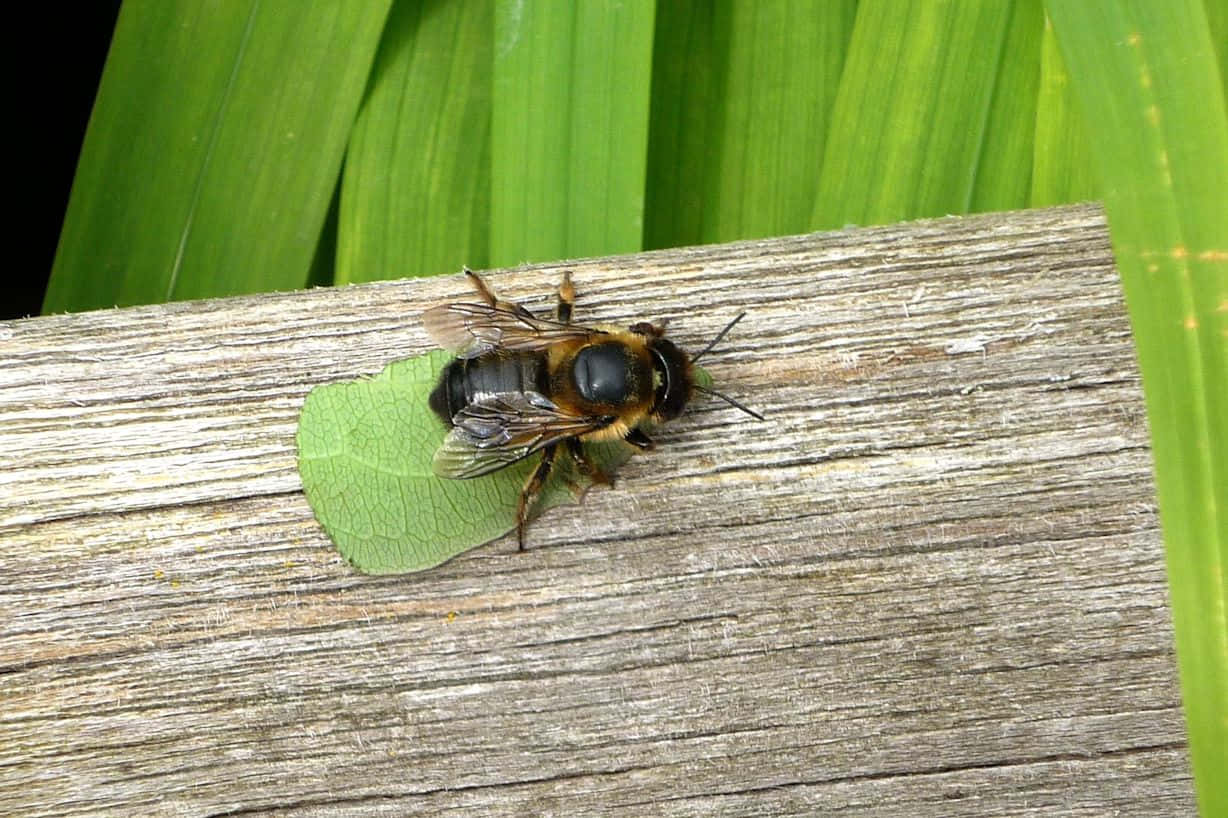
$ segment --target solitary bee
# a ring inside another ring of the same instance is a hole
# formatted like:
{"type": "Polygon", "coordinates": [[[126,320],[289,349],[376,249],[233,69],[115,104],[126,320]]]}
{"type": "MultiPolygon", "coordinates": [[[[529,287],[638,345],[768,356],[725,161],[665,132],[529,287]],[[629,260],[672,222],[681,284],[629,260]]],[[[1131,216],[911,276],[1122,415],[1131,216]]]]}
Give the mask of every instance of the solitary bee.
{"type": "Polygon", "coordinates": [[[578,472],[597,484],[610,484],[610,478],[587,458],[582,443],[621,439],[643,450],[654,446],[643,428],[679,417],[695,391],[712,394],[762,421],[762,416],[721,394],[695,383],[693,364],[714,346],[744,314],[733,319],[704,350],[692,359],[664,336],[664,328],[642,321],[627,328],[578,326],[570,322],[576,295],[568,271],[559,286],[555,319],[539,318],[520,305],[498,299],[475,272],[464,270],[482,303],[452,303],[431,308],[422,315],[426,330],[440,346],[458,355],[445,367],[428,405],[451,429],[433,459],[433,471],[442,478],[463,479],[478,477],[508,466],[540,450],[543,454],[520,494],[517,515],[517,538],[521,551],[530,512],[554,466],[560,446],[575,462],[578,472]]]}

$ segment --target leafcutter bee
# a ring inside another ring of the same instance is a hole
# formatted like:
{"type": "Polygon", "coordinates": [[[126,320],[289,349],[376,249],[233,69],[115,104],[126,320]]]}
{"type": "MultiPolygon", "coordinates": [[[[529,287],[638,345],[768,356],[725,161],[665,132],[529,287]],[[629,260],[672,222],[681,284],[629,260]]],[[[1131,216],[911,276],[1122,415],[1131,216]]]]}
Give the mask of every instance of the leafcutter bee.
{"type": "Polygon", "coordinates": [[[583,443],[619,439],[645,450],[654,445],[644,429],[680,416],[696,391],[712,394],[762,421],[763,417],[731,399],[696,383],[692,365],[715,345],[744,314],[733,319],[702,352],[692,358],[664,336],[664,328],[643,321],[624,329],[609,326],[587,327],[570,323],[576,294],[568,272],[563,275],[554,319],[538,318],[522,306],[498,299],[475,272],[464,270],[480,299],[480,303],[452,303],[431,308],[422,315],[425,327],[435,342],[458,355],[445,367],[428,405],[451,428],[433,459],[433,472],[444,478],[467,479],[489,474],[540,451],[542,458],[525,483],[517,506],[517,537],[521,551],[529,515],[558,458],[560,448],[574,460],[578,472],[596,484],[609,484],[611,479],[586,457],[583,443]]]}

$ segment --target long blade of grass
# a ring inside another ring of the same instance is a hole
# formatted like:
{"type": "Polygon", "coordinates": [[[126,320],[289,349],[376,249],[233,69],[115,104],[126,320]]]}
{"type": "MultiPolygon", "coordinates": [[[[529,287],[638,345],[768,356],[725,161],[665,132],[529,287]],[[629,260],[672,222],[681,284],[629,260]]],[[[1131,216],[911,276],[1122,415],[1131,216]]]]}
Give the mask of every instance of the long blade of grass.
{"type": "Polygon", "coordinates": [[[1204,4],[1212,43],[1216,51],[1218,65],[1220,69],[1220,78],[1225,99],[1228,99],[1228,0],[1207,0],[1204,4]]]}
{"type": "Polygon", "coordinates": [[[926,216],[968,212],[971,202],[1011,13],[1010,5],[963,0],[939,4],[916,0],[906,4],[890,0],[864,0],[860,3],[832,120],[812,222],[814,228],[836,227],[848,223],[882,223],[926,216]]]}
{"type": "Polygon", "coordinates": [[[1228,610],[1228,217],[1228,120],[1221,77],[1203,6],[1198,0],[1157,3],[1134,0],[1049,0],[1048,9],[1087,127],[1105,190],[1111,235],[1132,322],[1146,396],[1162,525],[1165,535],[1176,641],[1191,753],[1200,806],[1204,816],[1228,815],[1228,610]]]}
{"type": "Polygon", "coordinates": [[[337,283],[454,272],[466,265],[477,268],[488,266],[489,235],[490,131],[493,7],[491,0],[468,2],[398,3],[390,14],[366,98],[354,128],[344,170],[338,240],[337,283]]]}
{"type": "Polygon", "coordinates": [[[390,0],[343,3],[326,0],[287,4],[242,0],[203,5],[193,0],[129,0],[123,5],[84,146],[44,307],[49,312],[297,287],[305,282],[390,0]]]}
{"type": "Polygon", "coordinates": [[[1032,176],[1032,158],[1037,108],[1037,91],[1040,75],[1037,66],[1041,46],[1043,19],[1041,0],[1016,0],[1011,5],[1011,14],[1002,51],[969,209],[974,212],[1027,208],[1032,176]]]}
{"type": "Polygon", "coordinates": [[[643,0],[616,3],[594,0],[549,4],[496,0],[492,140],[491,263],[516,264],[526,261],[632,251],[641,245],[655,2],[643,0]]]}
{"type": "Polygon", "coordinates": [[[1091,147],[1083,121],[1083,112],[1077,101],[1050,22],[1046,18],[1040,64],[1041,79],[1035,124],[1033,174],[1028,207],[1043,207],[1072,202],[1099,199],[1101,189],[1091,153],[1091,147]]]}
{"type": "Polygon", "coordinates": [[[801,232],[808,228],[817,188],[825,138],[856,10],[856,0],[817,4],[804,0],[729,0],[715,4],[692,2],[663,4],[659,13],[655,49],[645,244],[651,248],[801,232]]]}
{"type": "Polygon", "coordinates": [[[718,25],[728,24],[728,17],[719,17],[705,0],[682,0],[659,5],[656,19],[645,205],[644,248],[660,248],[702,243],[704,211],[716,205],[705,200],[704,181],[714,163],[717,117],[724,92],[725,55],[720,46],[729,36],[718,33],[718,25]]]}

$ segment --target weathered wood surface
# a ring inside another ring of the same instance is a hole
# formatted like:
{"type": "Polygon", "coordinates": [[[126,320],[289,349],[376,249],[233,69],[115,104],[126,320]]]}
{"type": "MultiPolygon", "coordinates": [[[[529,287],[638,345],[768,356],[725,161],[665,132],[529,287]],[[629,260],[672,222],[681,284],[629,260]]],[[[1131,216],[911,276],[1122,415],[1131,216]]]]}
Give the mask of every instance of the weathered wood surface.
{"type": "MultiPolygon", "coordinates": [[[[368,578],[346,567],[318,528],[300,491],[293,446],[297,411],[312,386],[370,373],[428,346],[417,313],[466,290],[459,277],[40,318],[0,326],[0,814],[603,815],[1188,815],[1193,811],[1139,381],[1100,210],[1084,207],[939,221],[566,264],[580,288],[579,320],[672,319],[671,334],[693,350],[739,309],[751,315],[706,363],[722,388],[767,413],[762,425],[709,401],[661,433],[659,449],[628,464],[616,489],[593,491],[583,507],[554,510],[535,523],[528,555],[506,538],[417,576],[368,578]]],[[[561,266],[490,275],[502,295],[546,308],[561,266]]]]}

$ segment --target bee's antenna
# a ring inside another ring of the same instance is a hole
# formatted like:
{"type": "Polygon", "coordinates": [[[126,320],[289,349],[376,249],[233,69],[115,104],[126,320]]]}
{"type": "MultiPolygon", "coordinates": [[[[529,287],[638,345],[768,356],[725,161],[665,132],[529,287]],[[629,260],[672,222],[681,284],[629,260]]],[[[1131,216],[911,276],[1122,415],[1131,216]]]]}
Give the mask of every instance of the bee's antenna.
{"type": "Polygon", "coordinates": [[[702,351],[691,358],[691,363],[695,363],[713,348],[729,331],[736,324],[747,314],[743,312],[730,321],[702,351]]]}
{"type": "MultiPolygon", "coordinates": [[[[732,406],[761,421],[765,419],[761,414],[752,410],[726,395],[711,389],[696,384],[694,388],[699,392],[719,398],[732,406]]],[[[743,312],[734,317],[715,337],[705,348],[691,359],[692,364],[696,362],[715,347],[720,341],[747,313],[743,312]]]]}
{"type": "MultiPolygon", "coordinates": [[[[694,385],[695,389],[705,394],[720,398],[732,406],[761,421],[765,420],[763,415],[755,411],[748,408],[732,398],[714,390],[698,385],[694,385]]],[[[734,322],[739,320],[735,318],[734,322]]]]}

